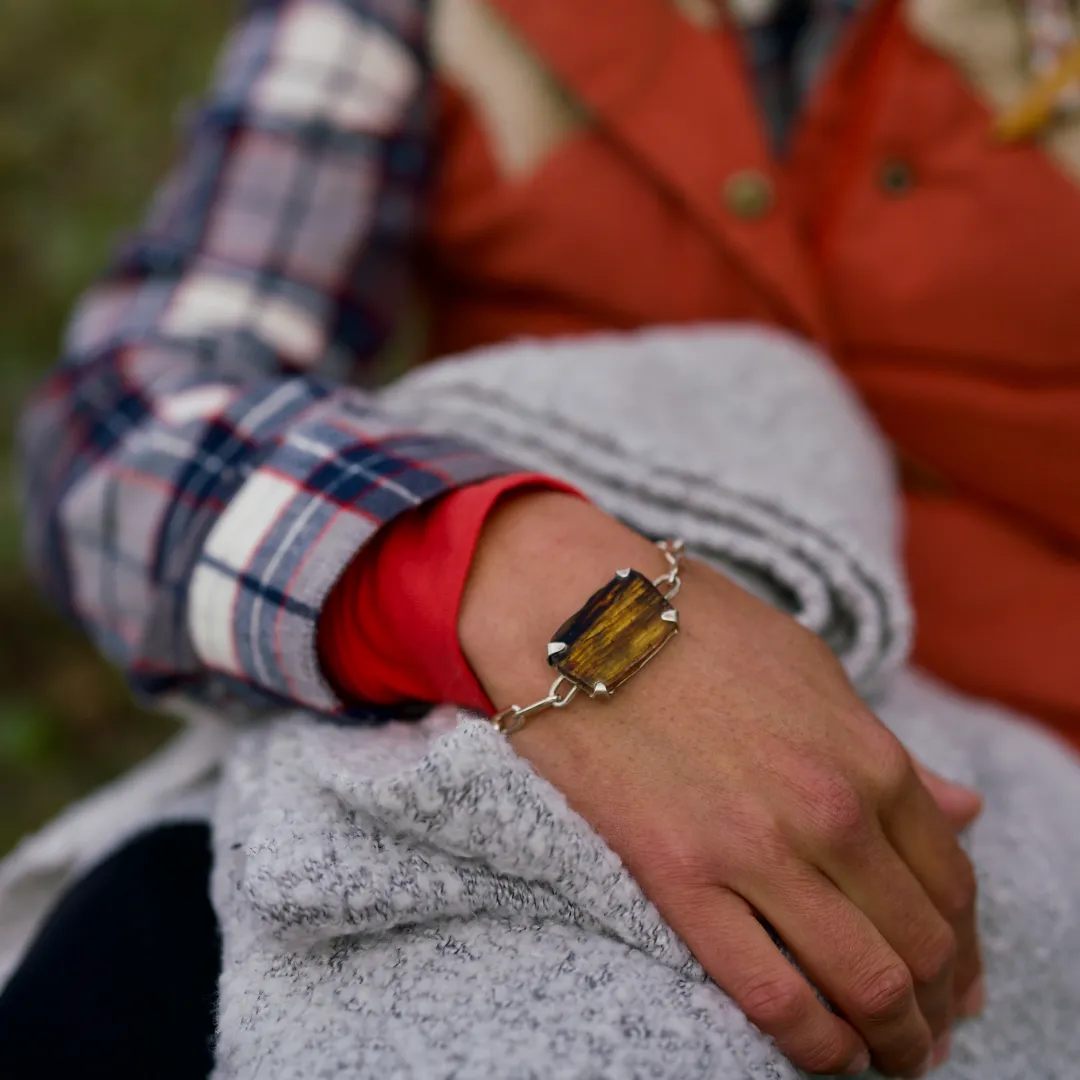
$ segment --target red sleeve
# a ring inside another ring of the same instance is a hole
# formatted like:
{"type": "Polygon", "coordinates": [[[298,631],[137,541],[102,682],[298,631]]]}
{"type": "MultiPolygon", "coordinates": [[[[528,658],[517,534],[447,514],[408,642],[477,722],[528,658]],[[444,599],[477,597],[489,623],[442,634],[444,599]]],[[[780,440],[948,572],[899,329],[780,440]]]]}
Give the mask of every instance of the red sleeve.
{"type": "Polygon", "coordinates": [[[319,620],[318,650],[326,677],[344,698],[387,705],[404,701],[449,702],[490,713],[492,706],[461,651],[457,634],[458,611],[470,564],[485,520],[501,496],[528,487],[579,493],[561,482],[539,474],[515,474],[467,486],[401,516],[356,557],[331,591],[319,620]]]}

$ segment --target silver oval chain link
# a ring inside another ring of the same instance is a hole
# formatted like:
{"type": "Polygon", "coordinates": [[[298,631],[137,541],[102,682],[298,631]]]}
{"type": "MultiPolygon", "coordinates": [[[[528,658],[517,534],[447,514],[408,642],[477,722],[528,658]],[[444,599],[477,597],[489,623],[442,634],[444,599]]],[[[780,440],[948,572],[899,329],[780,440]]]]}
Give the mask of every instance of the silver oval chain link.
{"type": "Polygon", "coordinates": [[[681,587],[680,568],[685,549],[684,541],[680,539],[668,539],[659,541],[657,545],[663,554],[668,564],[669,569],[666,573],[653,580],[652,584],[659,589],[661,585],[666,584],[670,587],[664,595],[665,599],[671,601],[677,595],[681,587]]]}
{"type": "Polygon", "coordinates": [[[521,729],[529,718],[549,708],[562,708],[569,704],[580,688],[571,684],[570,689],[560,698],[559,689],[564,682],[569,682],[566,676],[560,674],[553,683],[547,696],[525,707],[511,705],[493,716],[491,721],[496,730],[506,735],[512,734],[521,729]]]}

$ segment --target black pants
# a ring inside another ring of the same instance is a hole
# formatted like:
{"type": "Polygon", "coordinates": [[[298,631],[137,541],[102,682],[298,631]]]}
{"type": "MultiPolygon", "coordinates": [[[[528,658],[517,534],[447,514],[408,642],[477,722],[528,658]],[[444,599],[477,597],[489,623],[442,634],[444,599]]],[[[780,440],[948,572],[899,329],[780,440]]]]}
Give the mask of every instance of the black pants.
{"type": "Polygon", "coordinates": [[[5,1080],[205,1080],[212,1067],[217,978],[220,970],[220,939],[209,897],[210,848],[208,828],[194,823],[159,827],[138,836],[79,881],[58,904],[0,998],[0,1076],[5,1080]]]}

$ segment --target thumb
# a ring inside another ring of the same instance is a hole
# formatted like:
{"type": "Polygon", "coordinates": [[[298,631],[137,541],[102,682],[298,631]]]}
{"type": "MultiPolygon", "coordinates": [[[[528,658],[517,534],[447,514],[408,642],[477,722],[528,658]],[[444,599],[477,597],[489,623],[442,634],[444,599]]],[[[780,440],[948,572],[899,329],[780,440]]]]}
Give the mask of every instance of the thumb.
{"type": "Polygon", "coordinates": [[[921,765],[918,761],[913,761],[915,769],[921,781],[948,820],[958,832],[970,825],[981,813],[983,806],[982,796],[976,791],[964,785],[949,780],[921,765]]]}

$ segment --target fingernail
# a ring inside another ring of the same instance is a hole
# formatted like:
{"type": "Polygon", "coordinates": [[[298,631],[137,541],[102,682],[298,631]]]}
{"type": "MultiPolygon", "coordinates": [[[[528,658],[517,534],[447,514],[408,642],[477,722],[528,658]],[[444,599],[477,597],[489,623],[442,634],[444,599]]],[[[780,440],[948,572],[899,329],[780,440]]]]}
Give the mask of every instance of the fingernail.
{"type": "Polygon", "coordinates": [[[959,1002],[958,1011],[961,1017],[968,1018],[980,1015],[985,1006],[985,982],[984,977],[980,976],[959,1002]]]}
{"type": "Polygon", "coordinates": [[[869,1051],[864,1049],[857,1056],[844,1071],[843,1075],[857,1075],[863,1073],[870,1067],[871,1059],[869,1051]]]}
{"type": "Polygon", "coordinates": [[[932,1063],[933,1067],[938,1067],[948,1060],[951,1052],[951,1033],[945,1033],[935,1042],[932,1054],[932,1063]]]}

